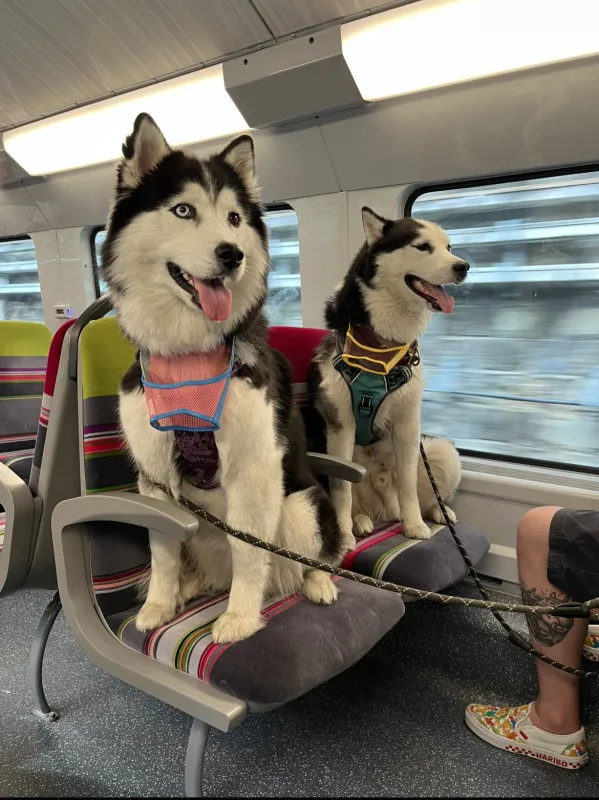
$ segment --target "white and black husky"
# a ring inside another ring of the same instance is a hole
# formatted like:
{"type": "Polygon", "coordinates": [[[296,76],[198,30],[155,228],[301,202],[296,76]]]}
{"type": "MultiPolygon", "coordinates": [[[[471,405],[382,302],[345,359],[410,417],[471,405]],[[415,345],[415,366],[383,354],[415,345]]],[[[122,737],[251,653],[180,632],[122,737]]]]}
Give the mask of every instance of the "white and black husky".
{"type": "MultiPolygon", "coordinates": [[[[325,421],[328,454],[359,462],[368,469],[364,481],[353,488],[347,484],[331,479],[331,494],[344,535],[369,533],[376,522],[402,520],[406,537],[426,539],[432,534],[422,518],[423,514],[439,522],[443,519],[419,455],[422,384],[422,371],[417,344],[427,328],[433,310],[451,313],[454,302],[441,285],[464,282],[470,265],[452,254],[447,234],[435,224],[414,219],[387,220],[365,207],[361,211],[366,239],[341,285],[325,307],[325,319],[330,332],[318,347],[313,360],[309,382],[313,402],[325,421]],[[372,378],[367,375],[366,389],[359,388],[364,372],[357,367],[373,365],[379,359],[395,368],[385,374],[388,385],[400,386],[387,395],[372,393],[372,378]],[[362,437],[357,435],[356,415],[366,414],[369,428],[360,420],[362,437]],[[341,354],[345,353],[351,368],[345,368],[341,354]]],[[[459,457],[453,445],[446,440],[424,437],[424,446],[444,502],[453,496],[461,476],[459,457]]]]}
{"type": "MultiPolygon", "coordinates": [[[[290,367],[282,355],[267,346],[267,325],[261,310],[266,298],[269,261],[266,228],[258,202],[253,142],[247,134],[234,140],[221,152],[203,161],[171,148],[150,116],[143,114],[136,119],[133,131],[124,144],[103,253],[105,275],[121,327],[142,354],[123,379],[120,394],[120,422],[138,471],[140,494],[170,500],[157,485],[167,486],[175,498],[184,495],[234,527],[329,563],[340,563],[342,537],[332,505],[308,468],[301,417],[292,399],[290,367]],[[194,442],[194,433],[181,438],[178,430],[161,430],[150,426],[143,353],[163,365],[198,362],[233,345],[235,362],[217,431],[194,442]],[[204,482],[201,471],[215,462],[214,473],[204,482]]],[[[201,593],[231,589],[227,611],[214,623],[213,639],[221,644],[249,637],[264,625],[259,609],[269,592],[293,592],[301,587],[310,601],[334,603],[337,591],[328,574],[309,570],[234,539],[205,524],[199,535],[184,545],[162,534],[150,532],[152,567],[146,598],[135,620],[139,630],[150,630],[172,619],[180,605],[201,593]]]]}

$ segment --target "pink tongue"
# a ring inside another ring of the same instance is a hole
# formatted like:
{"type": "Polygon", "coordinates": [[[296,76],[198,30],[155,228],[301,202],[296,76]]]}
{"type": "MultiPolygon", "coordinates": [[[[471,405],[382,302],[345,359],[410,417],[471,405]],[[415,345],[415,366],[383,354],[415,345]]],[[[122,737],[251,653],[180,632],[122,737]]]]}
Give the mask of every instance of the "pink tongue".
{"type": "Polygon", "coordinates": [[[454,306],[454,298],[446,293],[442,288],[431,284],[427,282],[422,281],[428,295],[435,299],[440,308],[444,313],[448,314],[452,313],[454,306]]]}
{"type": "Polygon", "coordinates": [[[192,278],[193,285],[198,293],[201,305],[204,312],[209,319],[213,321],[221,321],[225,320],[230,316],[232,308],[232,292],[221,283],[214,285],[210,285],[192,278]]]}

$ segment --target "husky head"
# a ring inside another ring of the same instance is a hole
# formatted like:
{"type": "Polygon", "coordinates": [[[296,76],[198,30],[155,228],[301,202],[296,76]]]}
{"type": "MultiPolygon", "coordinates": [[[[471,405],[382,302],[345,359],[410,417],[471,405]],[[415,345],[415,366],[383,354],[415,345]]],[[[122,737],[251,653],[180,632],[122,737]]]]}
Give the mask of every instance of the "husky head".
{"type": "Polygon", "coordinates": [[[448,236],[442,228],[431,222],[409,218],[393,220],[383,218],[366,206],[361,211],[366,241],[354,260],[340,288],[327,304],[325,314],[328,327],[344,334],[350,324],[370,327],[380,338],[394,342],[407,342],[424,334],[432,311],[453,312],[454,301],[443,288],[443,284],[459,284],[465,281],[469,268],[468,263],[452,254],[448,236]]]}
{"type": "Polygon", "coordinates": [[[123,158],[118,167],[116,190],[103,249],[103,268],[113,303],[126,334],[140,347],[164,355],[212,349],[233,335],[237,335],[259,315],[266,297],[268,264],[267,233],[258,202],[253,141],[249,135],[240,136],[219,153],[203,161],[170,147],[156,124],[148,114],[140,114],[135,121],[134,129],[123,145],[123,158]]]}

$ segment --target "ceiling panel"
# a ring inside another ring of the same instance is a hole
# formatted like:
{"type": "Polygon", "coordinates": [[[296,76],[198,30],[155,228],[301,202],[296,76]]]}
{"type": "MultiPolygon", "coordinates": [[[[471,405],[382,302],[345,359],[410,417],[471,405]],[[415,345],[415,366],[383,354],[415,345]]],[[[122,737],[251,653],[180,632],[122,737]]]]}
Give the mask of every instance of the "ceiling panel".
{"type": "MultiPolygon", "coordinates": [[[[389,0],[253,0],[254,4],[276,37],[281,37],[291,33],[356,14],[361,13],[369,9],[375,10],[379,7],[391,5],[389,0]]],[[[396,5],[402,5],[401,0],[397,1],[396,5]]]]}
{"type": "Polygon", "coordinates": [[[120,90],[210,60],[217,59],[270,39],[270,33],[248,0],[90,0],[0,0],[0,129],[120,90]]]}

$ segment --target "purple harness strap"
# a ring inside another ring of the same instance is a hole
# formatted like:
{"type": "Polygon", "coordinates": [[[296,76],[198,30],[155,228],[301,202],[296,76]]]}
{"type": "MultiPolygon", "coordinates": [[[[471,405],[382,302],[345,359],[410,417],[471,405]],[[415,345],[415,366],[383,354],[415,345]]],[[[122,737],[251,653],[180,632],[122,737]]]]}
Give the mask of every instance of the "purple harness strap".
{"type": "MultiPolygon", "coordinates": [[[[194,485],[203,490],[211,490],[219,487],[220,483],[217,476],[220,464],[218,451],[213,431],[195,431],[175,430],[174,433],[176,446],[185,465],[185,475],[194,485]]],[[[242,365],[240,361],[236,361],[232,367],[231,378],[238,372],[242,365]]]]}

